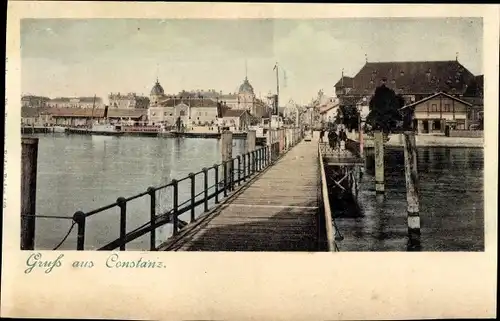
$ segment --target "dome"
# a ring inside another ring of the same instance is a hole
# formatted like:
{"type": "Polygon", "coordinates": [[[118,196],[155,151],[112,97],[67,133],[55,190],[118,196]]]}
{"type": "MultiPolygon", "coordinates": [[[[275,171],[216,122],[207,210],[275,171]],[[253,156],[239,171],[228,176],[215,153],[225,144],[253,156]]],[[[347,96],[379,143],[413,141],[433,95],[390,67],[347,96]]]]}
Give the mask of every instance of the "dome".
{"type": "Polygon", "coordinates": [[[151,96],[157,95],[158,96],[164,95],[164,90],[157,80],[154,86],[151,91],[151,96]]]}
{"type": "Polygon", "coordinates": [[[254,94],[254,90],[252,86],[249,82],[247,78],[245,78],[244,82],[242,84],[239,89],[239,93],[249,93],[254,94]]]}

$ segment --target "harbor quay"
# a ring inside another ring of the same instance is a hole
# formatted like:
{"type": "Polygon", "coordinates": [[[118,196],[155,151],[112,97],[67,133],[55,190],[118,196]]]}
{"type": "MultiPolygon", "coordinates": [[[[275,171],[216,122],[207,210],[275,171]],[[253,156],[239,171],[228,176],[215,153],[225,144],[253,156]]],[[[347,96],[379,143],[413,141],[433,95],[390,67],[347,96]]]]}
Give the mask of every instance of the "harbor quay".
{"type": "MultiPolygon", "coordinates": [[[[398,185],[398,193],[408,193],[404,176],[394,181],[391,146],[386,146],[386,172],[381,180],[375,155],[368,150],[361,154],[359,142],[348,139],[344,149],[332,149],[328,140],[319,141],[319,132],[314,132],[311,140],[303,140],[303,130],[297,128],[271,131],[270,144],[260,147],[255,144],[255,132],[251,132],[233,151],[233,132],[223,132],[217,146],[218,162],[195,170],[192,166],[188,175],[177,176],[161,185],[148,187],[144,185],[142,193],[110,199],[102,196],[100,203],[109,205],[91,207],[83,201],[73,202],[72,212],[53,214],[50,220],[64,221],[61,230],[47,232],[56,235],[67,234],[63,226],[72,227],[62,245],[54,243],[50,249],[106,250],[245,251],[343,251],[356,250],[377,235],[367,235],[361,239],[350,237],[353,222],[371,218],[372,210],[381,196],[388,202],[395,202],[394,184],[398,185]],[[103,236],[102,218],[107,217],[106,223],[116,236],[103,236]]],[[[33,167],[23,166],[23,248],[35,248],[36,238],[44,238],[45,229],[43,220],[49,220],[45,215],[34,214],[41,197],[29,196],[36,189],[35,173],[33,167]]],[[[418,219],[405,219],[408,209],[403,207],[396,217],[401,219],[389,229],[397,228],[397,243],[389,240],[384,247],[411,250],[419,250],[418,219]],[[411,228],[414,233],[404,232],[411,228]]],[[[28,164],[35,162],[33,147],[37,139],[25,137],[23,141],[23,163],[28,164]]],[[[430,155],[425,149],[418,156],[432,166],[440,166],[433,157],[441,158],[439,150],[430,155]]],[[[115,137],[98,139],[91,136],[94,146],[118,143],[115,137]]],[[[445,149],[447,156],[454,165],[461,154],[445,149]]],[[[479,160],[467,156],[466,161],[477,165],[479,160]]],[[[466,247],[481,248],[477,240],[466,247]]],[[[423,204],[429,202],[424,188],[420,195],[424,195],[423,204]]],[[[439,232],[433,231],[433,237],[440,241],[439,232]]],[[[172,147],[179,148],[182,142],[176,142],[172,147]]],[[[53,136],[63,141],[65,136],[53,136]]],[[[38,164],[36,171],[44,171],[38,164]]],[[[432,206],[436,206],[436,199],[432,199],[432,206]]],[[[415,211],[416,199],[411,207],[415,211]]],[[[43,135],[39,139],[51,138],[43,135]]]]}

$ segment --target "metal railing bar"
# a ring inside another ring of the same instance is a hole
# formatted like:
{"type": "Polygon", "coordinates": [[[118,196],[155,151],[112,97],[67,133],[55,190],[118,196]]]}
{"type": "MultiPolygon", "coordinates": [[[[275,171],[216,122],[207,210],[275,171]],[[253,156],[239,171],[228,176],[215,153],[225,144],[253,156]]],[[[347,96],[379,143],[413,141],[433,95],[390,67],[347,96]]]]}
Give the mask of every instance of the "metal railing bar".
{"type": "MultiPolygon", "coordinates": [[[[203,190],[194,196],[194,203],[191,197],[179,205],[177,204],[179,195],[174,193],[176,195],[174,205],[172,209],[156,217],[154,227],[154,229],[170,222],[173,216],[175,216],[174,221],[178,220],[179,215],[191,210],[207,202],[215,197],[215,204],[218,204],[218,196],[222,193],[224,193],[223,199],[228,196],[228,191],[234,191],[234,184],[243,182],[263,169],[273,164],[273,162],[266,162],[262,163],[262,157],[266,157],[268,147],[266,146],[241,155],[226,161],[184,177],[179,180],[173,180],[167,184],[157,187],[150,187],[146,191],[130,197],[121,199],[113,203],[85,213],[78,211],[72,218],[64,217],[66,219],[72,219],[78,224],[79,230],[79,249],[83,248],[85,229],[85,219],[91,216],[115,207],[122,208],[120,228],[122,234],[120,238],[100,248],[99,250],[114,249],[118,247],[124,249],[125,244],[151,231],[147,226],[152,222],[148,222],[128,233],[124,233],[125,222],[123,220],[124,212],[126,215],[126,203],[155,192],[171,186],[178,190],[179,183],[203,173],[205,176],[211,169],[215,170],[214,177],[218,182],[208,188],[203,190]],[[219,175],[217,175],[221,166],[228,169],[227,174],[219,182],[219,175]],[[234,162],[243,157],[243,168],[239,170],[235,169],[234,162]],[[235,172],[244,173],[236,178],[235,172]],[[214,192],[210,194],[206,193],[213,188],[215,188],[214,192]],[[197,200],[195,199],[205,193],[202,199],[197,200]],[[228,162],[232,168],[227,168],[228,162]],[[183,206],[188,203],[191,205],[183,206]],[[248,158],[248,162],[244,161],[248,158]],[[78,220],[74,220],[77,216],[78,220]]],[[[278,146],[278,142],[273,145],[278,146]]],[[[174,235],[176,228],[174,225],[174,235]]]]}

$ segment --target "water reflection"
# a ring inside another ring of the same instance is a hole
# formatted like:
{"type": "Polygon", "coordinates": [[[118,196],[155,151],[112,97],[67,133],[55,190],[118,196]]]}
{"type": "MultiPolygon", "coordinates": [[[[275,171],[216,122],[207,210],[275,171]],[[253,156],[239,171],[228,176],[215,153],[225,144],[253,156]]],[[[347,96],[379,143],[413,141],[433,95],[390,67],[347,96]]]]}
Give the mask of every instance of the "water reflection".
{"type": "Polygon", "coordinates": [[[418,148],[418,163],[420,194],[421,235],[409,235],[407,227],[406,200],[406,191],[403,161],[403,150],[399,148],[387,147],[385,158],[385,196],[376,195],[374,188],[374,165],[373,148],[366,151],[367,160],[366,169],[358,196],[358,201],[364,211],[364,216],[359,218],[343,216],[336,208],[333,209],[337,224],[344,237],[338,246],[344,251],[484,251],[484,243],[483,156],[483,149],[453,148],[418,148]]]}
{"type": "MultiPolygon", "coordinates": [[[[86,136],[72,135],[37,135],[40,139],[39,144],[37,198],[37,213],[44,215],[56,215],[71,216],[77,210],[88,211],[112,203],[120,196],[129,196],[145,191],[147,187],[163,185],[175,178],[179,179],[191,172],[197,172],[203,167],[220,162],[219,142],[214,139],[86,136]]],[[[104,245],[118,236],[118,218],[116,209],[90,218],[87,228],[86,248],[93,248],[104,245]]],[[[70,226],[64,222],[55,222],[51,220],[37,220],[36,249],[52,249],[62,238],[70,226]]],[[[129,205],[128,212],[127,229],[130,230],[149,220],[149,197],[129,205]]],[[[157,193],[157,212],[170,210],[173,190],[167,188],[157,193]]],[[[149,249],[148,237],[145,236],[127,246],[127,249],[149,249]]],[[[60,249],[75,249],[74,235],[72,234],[60,249]]],[[[235,139],[234,155],[241,153],[243,144],[235,139]]],[[[159,230],[158,239],[165,239],[169,232],[168,227],[159,230]]],[[[185,191],[180,188],[180,197],[186,197],[190,191],[185,191]]]]}

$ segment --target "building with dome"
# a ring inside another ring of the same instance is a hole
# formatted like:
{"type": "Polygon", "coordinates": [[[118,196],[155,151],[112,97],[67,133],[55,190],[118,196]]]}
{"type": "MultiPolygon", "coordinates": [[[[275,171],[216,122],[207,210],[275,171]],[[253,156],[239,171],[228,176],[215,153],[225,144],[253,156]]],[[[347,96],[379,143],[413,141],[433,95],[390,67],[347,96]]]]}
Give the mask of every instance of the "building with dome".
{"type": "Polygon", "coordinates": [[[150,93],[150,104],[148,110],[148,118],[151,123],[157,123],[172,124],[179,116],[184,124],[197,125],[211,125],[217,118],[216,106],[218,101],[232,110],[245,110],[253,116],[257,118],[268,117],[268,107],[266,103],[255,96],[254,89],[246,76],[244,80],[240,86],[238,92],[226,94],[213,90],[200,92],[189,91],[183,91],[175,95],[166,95],[163,88],[157,79],[150,93]]]}
{"type": "Polygon", "coordinates": [[[157,78],[156,82],[153,87],[150,94],[150,102],[151,106],[157,106],[165,97],[165,93],[163,87],[162,87],[157,78]]]}

